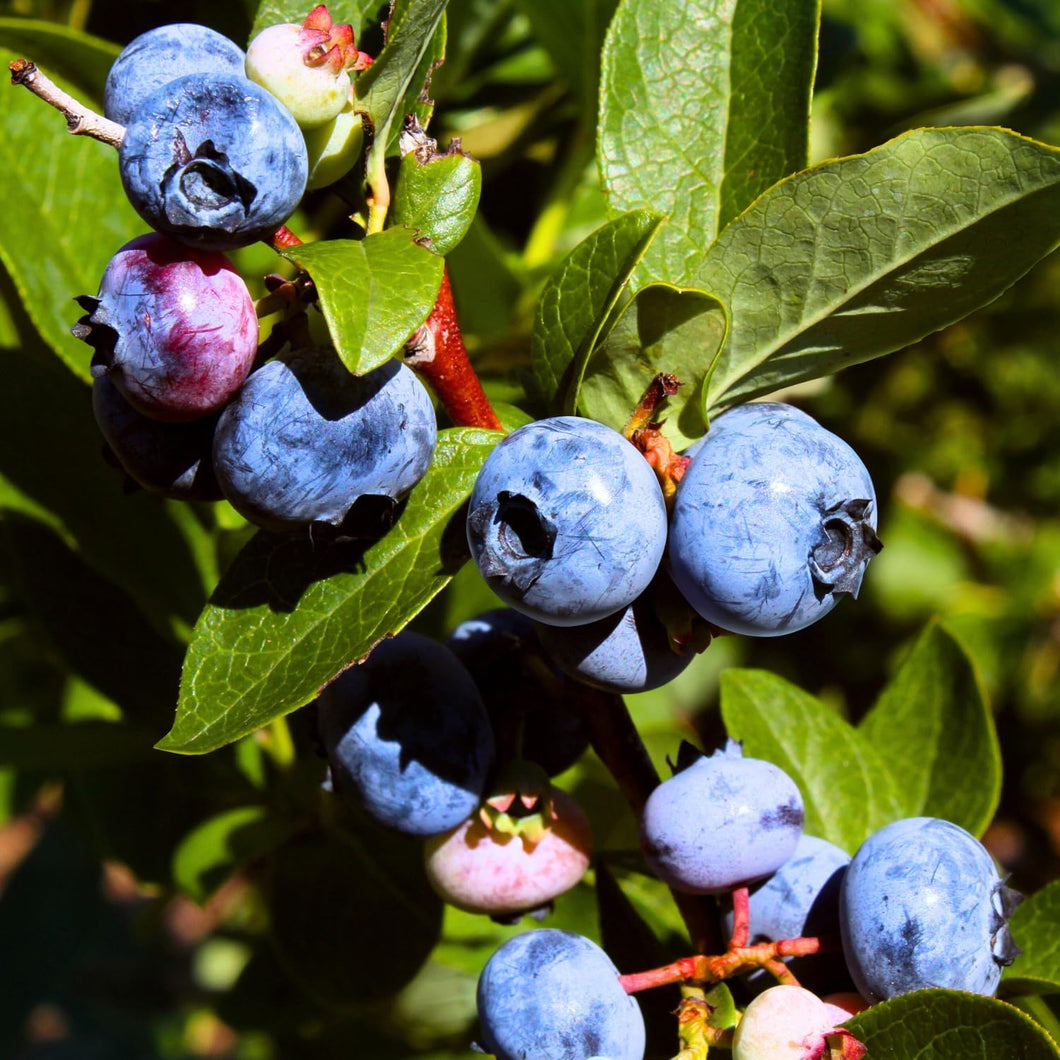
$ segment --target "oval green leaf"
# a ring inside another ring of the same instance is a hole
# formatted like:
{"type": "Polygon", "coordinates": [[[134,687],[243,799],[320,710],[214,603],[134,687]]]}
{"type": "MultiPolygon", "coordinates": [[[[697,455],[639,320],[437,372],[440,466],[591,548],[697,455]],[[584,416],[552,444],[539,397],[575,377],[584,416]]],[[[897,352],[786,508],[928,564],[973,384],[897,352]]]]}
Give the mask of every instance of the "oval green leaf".
{"type": "Polygon", "coordinates": [[[391,222],[412,229],[417,238],[437,254],[445,256],[460,243],[473,221],[481,193],[482,176],[480,162],[459,151],[444,153],[426,162],[421,162],[414,151],[403,156],[391,207],[391,222]]]}
{"type": "Polygon", "coordinates": [[[702,387],[725,340],[727,323],[724,308],[714,296],[701,291],[651,284],[640,289],[590,356],[577,398],[579,411],[620,431],[657,373],[662,372],[677,376],[682,385],[675,396],[668,398],[658,418],[664,421],[662,430],[675,449],[682,450],[707,431],[702,412],[702,387]]]}
{"type": "Polygon", "coordinates": [[[283,255],[308,272],[314,282],[333,343],[347,369],[354,374],[365,374],[401,352],[406,339],[424,322],[433,307],[440,288],[445,261],[416,243],[413,233],[397,227],[359,240],[333,240],[301,245],[285,251],[283,255]]]}
{"type": "Polygon", "coordinates": [[[549,409],[559,412],[573,412],[585,367],[591,351],[627,285],[631,274],[658,231],[663,218],[648,210],[637,210],[604,225],[580,243],[564,260],[546,283],[538,304],[532,331],[532,372],[540,394],[549,409]]]}
{"type": "Polygon", "coordinates": [[[866,1060],[1057,1060],[1060,1051],[1046,1032],[1026,1015],[1003,1001],[950,990],[932,989],[918,991],[876,1005],[847,1021],[845,1025],[867,1048],[866,1060]]]}
{"type": "Polygon", "coordinates": [[[156,746],[163,750],[194,754],[212,751],[307,703],[338,670],[365,655],[377,641],[400,630],[445,586],[467,556],[462,509],[484,459],[501,435],[497,432],[466,428],[441,431],[432,467],[411,494],[398,520],[386,535],[366,548],[355,543],[324,548],[307,539],[258,534],[233,562],[198,621],[184,663],[178,712],[171,732],[156,746]]]}
{"type": "Polygon", "coordinates": [[[1060,243],[1060,151],[1000,128],[915,129],[865,154],[823,163],[773,186],[722,232],[695,278],[695,285],[714,292],[729,308],[731,333],[707,388],[708,412],[898,350],[988,304],[1060,243]]]}
{"type": "Polygon", "coordinates": [[[1060,881],[1054,881],[1040,891],[1026,899],[1016,911],[1010,922],[1013,939],[1023,953],[1004,971],[1000,992],[1006,995],[1027,994],[1060,994],[1060,881]]]}
{"type": "Polygon", "coordinates": [[[649,207],[669,215],[669,222],[646,256],[637,277],[685,286],[701,286],[694,280],[703,257],[719,230],[768,186],[806,165],[810,98],[816,65],[819,0],[622,0],[609,27],[603,51],[597,155],[606,191],[615,210],[649,207]]]}

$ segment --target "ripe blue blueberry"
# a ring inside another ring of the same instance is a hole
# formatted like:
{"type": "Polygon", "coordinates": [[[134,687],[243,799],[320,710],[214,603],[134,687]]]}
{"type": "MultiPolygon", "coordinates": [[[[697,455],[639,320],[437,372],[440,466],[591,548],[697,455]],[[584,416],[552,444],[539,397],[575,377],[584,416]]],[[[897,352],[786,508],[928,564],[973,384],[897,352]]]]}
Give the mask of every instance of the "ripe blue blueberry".
{"type": "Polygon", "coordinates": [[[877,831],[864,842],[851,861],[841,887],[840,912],[844,956],[858,991],[873,1003],[922,988],[943,987],[992,996],[1000,980],[1001,970],[1019,954],[1006,922],[1022,897],[1004,884],[989,854],[974,836],[955,824],[931,816],[901,819],[877,831]]]}
{"type": "MultiPolygon", "coordinates": [[[[839,891],[850,857],[846,852],[826,840],[803,834],[790,858],[771,876],[750,891],[750,942],[757,943],[804,937],[816,937],[831,941],[839,938],[839,891]]],[[[819,994],[839,990],[850,990],[849,981],[841,954],[824,952],[787,961],[801,984],[819,994]]],[[[747,976],[751,985],[761,987],[775,981],[764,971],[747,976]]],[[[725,918],[726,931],[731,934],[734,919],[730,911],[725,918]]]]}
{"type": "Polygon", "coordinates": [[[103,376],[94,380],[92,390],[93,409],[97,423],[112,454],[129,477],[143,488],[170,498],[185,500],[220,500],[221,494],[212,470],[211,447],[216,418],[212,417],[187,423],[168,423],[142,415],[126,401],[110,378],[103,376]]]}
{"type": "Polygon", "coordinates": [[[470,671],[480,690],[496,736],[500,759],[523,758],[539,764],[550,777],[570,767],[588,748],[589,738],[577,707],[586,689],[556,670],[543,656],[532,619],[510,608],[494,608],[458,625],[445,642],[470,671]]]}
{"type": "Polygon", "coordinates": [[[223,254],[185,247],[155,232],[134,239],[119,250],[108,263],[96,297],[82,296],[77,302],[89,312],[72,331],[93,347],[92,377],[108,376],[132,405],[145,415],[173,422],[192,420],[216,412],[230,400],[246,379],[257,350],[258,325],[253,302],[244,281],[223,254]]]}
{"type": "Polygon", "coordinates": [[[844,594],[857,595],[866,565],[880,547],[876,534],[876,497],[867,471],[852,448],[801,411],[780,403],[752,403],[729,410],[713,423],[705,439],[695,447],[691,462],[679,486],[671,518],[669,560],[674,580],[691,605],[709,622],[730,632],[773,637],[800,629],[825,616],[844,594]]]}
{"type": "Polygon", "coordinates": [[[479,806],[494,760],[493,735],[474,681],[453,654],[441,644],[419,634],[406,631],[377,645],[366,659],[339,674],[321,692],[318,701],[319,727],[337,794],[382,824],[414,836],[435,836],[459,825],[479,806]]]}
{"type": "Polygon", "coordinates": [[[621,694],[635,693],[661,687],[682,672],[695,657],[692,650],[679,652],[671,646],[667,632],[656,612],[654,598],[650,589],[635,601],[617,613],[588,624],[569,628],[538,624],[538,636],[550,659],[568,675],[594,688],[621,694]]]}
{"type": "Polygon", "coordinates": [[[221,416],[215,436],[213,456],[216,475],[226,498],[248,521],[277,532],[301,529],[310,523],[340,524],[360,497],[368,495],[400,500],[424,475],[432,459],[436,438],[436,418],[429,394],[410,369],[394,360],[361,377],[350,375],[331,347],[316,347],[281,355],[254,372],[221,416]]]}
{"type": "Polygon", "coordinates": [[[644,1021],[636,1000],[622,989],[614,963],[593,941],[574,933],[548,928],[531,930],[508,940],[490,957],[482,971],[477,988],[477,1003],[483,1047],[500,1060],[578,1060],[598,1054],[621,1060],[643,1060],[646,1040],[644,1021]]]}
{"type": "Polygon", "coordinates": [[[263,88],[242,77],[215,75],[189,75],[167,83],[150,96],[131,118],[118,153],[122,185],[133,207],[152,227],[182,242],[219,251],[269,239],[297,207],[305,189],[308,172],[308,157],[302,133],[288,110],[263,88]]]}
{"type": "Polygon", "coordinates": [[[555,417],[523,425],[500,442],[486,460],[472,493],[466,531],[472,556],[491,588],[510,606],[544,623],[563,626],[585,624],[620,610],[641,594],[656,572],[666,541],[666,511],[662,493],[653,471],[636,448],[614,430],[592,420],[570,417],[555,417]]]}
{"type": "Polygon", "coordinates": [[[216,74],[240,77],[244,75],[244,51],[228,38],[205,26],[191,23],[178,23],[160,26],[137,36],[123,49],[110,68],[104,88],[104,113],[107,118],[122,125],[128,125],[148,98],[159,88],[182,76],[216,74]]]}
{"type": "Polygon", "coordinates": [[[740,745],[731,739],[724,748],[707,757],[683,744],[675,775],[661,784],[650,794],[641,817],[641,845],[650,868],[670,887],[688,893],[718,893],[761,880],[777,871],[792,856],[802,833],[804,814],[803,799],[792,778],[768,761],[743,757],[740,745]]]}

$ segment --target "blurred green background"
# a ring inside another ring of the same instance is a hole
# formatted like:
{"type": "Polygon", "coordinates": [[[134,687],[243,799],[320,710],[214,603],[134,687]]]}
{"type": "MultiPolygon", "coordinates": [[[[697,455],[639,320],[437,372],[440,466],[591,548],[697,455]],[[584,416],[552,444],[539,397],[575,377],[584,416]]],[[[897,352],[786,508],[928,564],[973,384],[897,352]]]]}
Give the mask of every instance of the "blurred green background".
{"type": "MultiPolygon", "coordinates": [[[[179,673],[180,628],[133,641],[95,626],[98,607],[126,614],[123,632],[143,624],[136,605],[33,519],[0,510],[0,866],[0,1055],[18,1060],[217,1057],[257,1060],[345,1057],[466,1056],[475,970],[507,929],[448,912],[434,961],[412,976],[434,941],[431,910],[391,909],[387,932],[344,953],[325,916],[359,903],[356,877],[379,852],[360,848],[325,856],[312,845],[322,811],[317,790],[323,771],[302,715],[204,759],[177,758],[149,750],[169,725],[179,673]],[[194,828],[221,811],[262,807],[237,824],[241,870],[217,887],[202,883],[216,851],[194,828]],[[276,831],[303,839],[277,848],[276,831]]],[[[916,346],[788,395],[859,450],[878,486],[884,551],[872,564],[861,598],[827,621],[786,639],[720,639],[670,689],[629,699],[633,714],[660,760],[682,734],[712,746],[721,736],[716,707],[717,674],[732,664],[772,669],[855,719],[868,709],[911,640],[932,616],[940,615],[977,661],[995,711],[1006,772],[1001,807],[985,841],[1019,888],[1031,893],[1060,875],[1060,383],[1055,347],[1060,335],[1060,261],[1054,255],[984,311],[916,346]]],[[[444,142],[454,135],[484,164],[481,217],[449,263],[469,347],[495,399],[520,404],[534,302],[542,282],[563,254],[606,218],[592,160],[593,113],[556,71],[563,44],[533,0],[451,0],[448,56],[430,86],[438,107],[432,133],[444,142]]],[[[1052,0],[825,0],[812,138],[814,160],[866,150],[908,127],[994,123],[1060,145],[1060,6],[1052,0]]],[[[203,21],[245,44],[255,3],[0,0],[0,17],[48,19],[120,43],[164,21],[203,21]]],[[[44,348],[12,284],[0,279],[0,357],[84,418],[89,394],[44,348]]],[[[591,806],[606,845],[628,839],[630,823],[597,762],[589,760],[566,779],[591,806]]],[[[438,635],[495,601],[467,570],[415,623],[438,635]]],[[[220,508],[197,514],[210,556],[203,569],[220,570],[248,534],[237,518],[220,508]]],[[[308,237],[344,232],[342,200],[324,191],[307,198],[297,229],[308,237]]],[[[592,890],[583,886],[562,900],[552,923],[596,933],[592,890]]],[[[380,838],[381,861],[400,876],[410,851],[380,838]]],[[[269,252],[251,252],[244,264],[260,273],[277,267],[269,252]]],[[[568,0],[603,22],[614,4],[568,0]]],[[[378,30],[368,29],[359,43],[377,49],[378,30]]],[[[8,423],[3,445],[18,445],[18,431],[8,423]]],[[[194,620],[195,589],[182,620],[194,620]]]]}

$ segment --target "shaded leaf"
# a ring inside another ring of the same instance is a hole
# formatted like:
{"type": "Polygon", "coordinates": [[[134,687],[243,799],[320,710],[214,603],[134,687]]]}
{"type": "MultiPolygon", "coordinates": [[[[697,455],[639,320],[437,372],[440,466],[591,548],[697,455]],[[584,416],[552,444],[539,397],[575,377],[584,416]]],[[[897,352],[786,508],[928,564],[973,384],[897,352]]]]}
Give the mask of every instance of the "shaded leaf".
{"type": "Polygon", "coordinates": [[[366,1001],[394,994],[419,970],[439,938],[443,905],[427,884],[422,862],[422,842],[363,824],[357,831],[299,837],[277,850],[272,858],[268,897],[272,937],[279,960],[300,986],[321,1005],[340,1010],[356,1009],[366,1001]]]}
{"type": "Polygon", "coordinates": [[[478,206],[482,180],[480,164],[470,156],[457,152],[442,155],[426,163],[420,162],[413,151],[402,158],[391,208],[391,223],[408,227],[437,254],[444,256],[457,246],[469,229],[478,206]]]}
{"type": "Polygon", "coordinates": [[[662,218],[648,210],[639,210],[609,222],[581,242],[567,257],[548,280],[538,303],[532,334],[532,370],[538,388],[547,405],[556,412],[573,413],[587,359],[610,314],[618,302],[633,270],[658,230],[662,218]]]}
{"type": "Polygon", "coordinates": [[[340,668],[365,655],[378,640],[403,628],[446,584],[467,556],[462,511],[482,462],[501,434],[473,428],[441,431],[432,467],[412,492],[394,527],[378,541],[320,546],[303,537],[280,537],[259,533],[232,564],[199,619],[185,661],[176,720],[159,748],[184,753],[204,753],[229,743],[309,701],[340,668]]]}
{"type": "Polygon", "coordinates": [[[151,730],[119,723],[88,720],[74,723],[38,724],[27,726],[0,726],[0,765],[41,772],[47,775],[70,771],[102,769],[154,757],[153,746],[156,735],[151,730]]]}
{"type": "MultiPolygon", "coordinates": [[[[4,222],[0,227],[0,260],[11,277],[26,312],[47,343],[74,373],[87,381],[91,350],[68,331],[82,314],[72,299],[79,294],[95,294],[108,260],[123,244],[143,232],[146,226],[129,204],[118,176],[116,151],[85,136],[70,136],[62,115],[24,88],[5,86],[4,118],[0,125],[0,150],[5,160],[0,176],[0,199],[4,204],[4,222]]],[[[107,69],[118,51],[113,45],[60,27],[26,20],[0,19],[0,60],[5,66],[17,57],[40,58],[44,71],[62,88],[98,108],[107,69]]]]}
{"type": "Polygon", "coordinates": [[[890,771],[914,813],[943,818],[959,825],[979,837],[993,818],[1001,792],[1001,759],[994,722],[982,683],[972,662],[955,638],[938,624],[929,624],[870,712],[863,719],[858,728],[889,765],[890,771]]]}
{"type": "Polygon", "coordinates": [[[887,823],[908,815],[903,796],[892,778],[887,765],[868,740],[817,699],[774,674],[765,671],[731,669],[721,675],[721,711],[728,735],[742,742],[745,755],[771,761],[789,774],[799,787],[806,807],[805,831],[854,853],[863,840],[887,823]]]}
{"type": "Polygon", "coordinates": [[[360,240],[332,240],[296,246],[283,254],[311,274],[333,342],[345,366],[352,374],[362,374],[375,369],[400,352],[405,342],[432,310],[441,284],[444,260],[413,241],[415,234],[396,227],[360,240]]]}
{"type": "Polygon", "coordinates": [[[262,806],[243,806],[223,812],[204,821],[182,839],[173,854],[173,878],[178,887],[193,900],[202,904],[242,866],[279,846],[290,838],[295,828],[294,822],[273,816],[262,806]]]}
{"type": "Polygon", "coordinates": [[[718,237],[694,282],[718,296],[730,309],[730,336],[709,383],[708,411],[874,358],[908,345],[992,301],[1060,242],[1060,151],[999,128],[915,129],[865,154],[823,163],[770,188],[718,237]]]}
{"type": "Polygon", "coordinates": [[[590,357],[578,397],[579,411],[620,431],[657,372],[675,374],[683,384],[676,395],[668,399],[659,417],[664,420],[664,434],[679,451],[704,434],[706,427],[702,414],[702,389],[725,338],[726,322],[724,308],[713,296],[703,292],[653,284],[640,289],[590,357]]]}
{"type": "Polygon", "coordinates": [[[867,1060],[1024,1060],[1055,1060],[1060,1054],[1056,1045],[1040,1027],[1016,1008],[998,1000],[955,991],[932,989],[918,991],[878,1004],[848,1020],[845,1025],[867,1048],[867,1060]]]}
{"type": "Polygon", "coordinates": [[[703,257],[718,231],[764,189],[807,164],[809,104],[815,69],[819,2],[810,0],[678,0],[662,4],[654,0],[622,0],[605,40],[601,79],[598,154],[605,190],[615,211],[649,207],[669,215],[669,221],[637,272],[639,278],[700,287],[695,278],[703,257]]]}
{"type": "Polygon", "coordinates": [[[1007,995],[1031,993],[1051,994],[1060,992],[1060,881],[1054,881],[1040,891],[1027,898],[1015,912],[1010,922],[1013,939],[1023,952],[1003,973],[1000,992],[1007,995]]]}

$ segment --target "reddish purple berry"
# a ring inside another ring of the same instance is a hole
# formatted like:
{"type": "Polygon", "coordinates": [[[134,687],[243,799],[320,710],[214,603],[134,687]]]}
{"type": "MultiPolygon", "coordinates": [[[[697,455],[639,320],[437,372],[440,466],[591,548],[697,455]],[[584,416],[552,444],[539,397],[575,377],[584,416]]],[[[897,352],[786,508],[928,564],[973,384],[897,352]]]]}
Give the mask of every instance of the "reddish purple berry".
{"type": "Polygon", "coordinates": [[[220,410],[243,385],[257,351],[258,326],[253,303],[245,283],[223,254],[184,247],[159,234],[147,234],[127,243],[108,263],[96,297],[82,296],[77,301],[88,313],[73,329],[75,335],[93,346],[92,375],[109,377],[133,407],[152,418],[174,422],[194,420],[220,410]]]}

